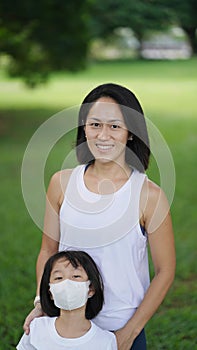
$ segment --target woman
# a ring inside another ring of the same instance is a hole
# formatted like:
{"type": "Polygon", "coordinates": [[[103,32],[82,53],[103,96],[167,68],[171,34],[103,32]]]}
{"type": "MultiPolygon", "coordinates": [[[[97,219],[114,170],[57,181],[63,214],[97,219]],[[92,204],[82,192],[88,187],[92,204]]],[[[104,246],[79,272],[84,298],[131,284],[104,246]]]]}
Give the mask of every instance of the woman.
{"type": "Polygon", "coordinates": [[[164,194],[160,188],[148,179],[144,172],[147,169],[150,155],[148,134],[142,109],[135,95],[127,88],[114,84],[103,84],[92,90],[86,97],[81,106],[79,114],[77,141],[77,155],[80,165],[72,170],[63,170],[55,174],[51,179],[47,193],[46,209],[43,238],[41,248],[37,262],[37,278],[38,286],[35,301],[35,308],[26,319],[24,326],[25,331],[29,333],[29,324],[33,318],[42,314],[39,302],[39,287],[44,265],[47,259],[57,251],[71,248],[81,248],[91,255],[99,267],[103,276],[105,291],[105,303],[103,309],[94,320],[97,325],[104,329],[115,331],[119,350],[139,349],[146,349],[146,342],[143,328],[160,305],[173,281],[175,270],[175,254],[173,232],[168,203],[164,194]],[[154,265],[155,275],[150,284],[149,277],[147,250],[147,243],[149,243],[152,260],[154,265]]]}

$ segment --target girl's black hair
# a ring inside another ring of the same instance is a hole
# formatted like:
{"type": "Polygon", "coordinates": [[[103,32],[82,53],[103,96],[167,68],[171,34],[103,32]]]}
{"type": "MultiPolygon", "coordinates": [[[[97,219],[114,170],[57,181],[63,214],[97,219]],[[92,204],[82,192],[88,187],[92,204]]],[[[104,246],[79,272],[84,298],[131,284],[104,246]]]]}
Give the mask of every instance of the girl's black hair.
{"type": "Polygon", "coordinates": [[[122,113],[130,135],[133,134],[133,139],[128,141],[126,147],[126,162],[133,167],[137,168],[139,171],[144,172],[148,167],[150,154],[149,139],[145,120],[142,108],[134,93],[128,89],[120,85],[111,83],[107,83],[98,86],[87,95],[83,101],[79,112],[77,136],[76,144],[77,148],[76,147],[77,158],[80,164],[85,164],[94,162],[94,157],[90,151],[87,144],[85,135],[84,126],[86,122],[87,116],[94,102],[103,97],[110,97],[118,103],[122,113]]]}
{"type": "Polygon", "coordinates": [[[59,252],[54,255],[46,262],[44,270],[41,281],[40,290],[40,297],[42,309],[47,315],[51,317],[60,315],[60,309],[55,306],[54,302],[51,298],[51,295],[49,289],[50,278],[51,272],[55,262],[62,258],[64,258],[70,262],[74,268],[81,266],[83,267],[88,277],[91,282],[90,286],[94,289],[95,293],[92,297],[88,299],[86,307],[85,315],[87,319],[91,319],[95,317],[99,312],[102,308],[104,300],[103,289],[103,283],[101,275],[96,264],[92,258],[85,252],[81,251],[68,250],[68,251],[59,252]]]}

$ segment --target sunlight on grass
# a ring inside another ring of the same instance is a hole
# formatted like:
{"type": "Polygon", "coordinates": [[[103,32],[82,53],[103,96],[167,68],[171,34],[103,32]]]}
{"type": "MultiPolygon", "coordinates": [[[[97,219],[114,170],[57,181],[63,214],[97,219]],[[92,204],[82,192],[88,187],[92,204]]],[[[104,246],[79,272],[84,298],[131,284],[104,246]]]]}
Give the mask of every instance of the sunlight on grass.
{"type": "Polygon", "coordinates": [[[10,107],[10,109],[17,108],[57,108],[58,111],[72,105],[79,105],[84,97],[93,87],[104,82],[113,82],[122,84],[133,90],[142,102],[145,110],[148,114],[156,110],[158,114],[166,110],[178,117],[187,115],[187,108],[191,108],[191,112],[189,116],[194,116],[191,106],[195,103],[196,85],[195,81],[197,77],[196,63],[195,59],[190,61],[168,62],[139,62],[107,63],[91,65],[87,70],[77,74],[71,74],[69,73],[53,75],[48,84],[40,87],[34,90],[27,89],[22,82],[17,80],[11,81],[5,79],[1,79],[0,86],[1,101],[0,104],[1,108],[5,108],[10,107]]]}

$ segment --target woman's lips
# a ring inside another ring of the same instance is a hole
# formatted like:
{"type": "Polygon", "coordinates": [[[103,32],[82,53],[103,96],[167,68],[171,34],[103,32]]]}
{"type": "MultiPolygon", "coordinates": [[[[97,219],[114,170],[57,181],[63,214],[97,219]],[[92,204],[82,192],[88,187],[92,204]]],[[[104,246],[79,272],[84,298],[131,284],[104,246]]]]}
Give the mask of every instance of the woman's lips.
{"type": "Polygon", "coordinates": [[[113,149],[114,145],[110,145],[112,144],[108,145],[96,144],[97,149],[101,150],[102,151],[108,151],[113,149]]]}

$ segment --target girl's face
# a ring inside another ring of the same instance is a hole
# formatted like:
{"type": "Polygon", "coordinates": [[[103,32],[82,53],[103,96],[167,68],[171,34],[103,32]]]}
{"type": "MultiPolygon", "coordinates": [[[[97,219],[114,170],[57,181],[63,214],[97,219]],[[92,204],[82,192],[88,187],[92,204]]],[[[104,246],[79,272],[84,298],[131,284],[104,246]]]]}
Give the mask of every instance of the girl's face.
{"type": "Polygon", "coordinates": [[[125,160],[125,148],[128,138],[129,134],[121,111],[117,102],[109,97],[102,97],[95,102],[89,112],[86,121],[85,130],[88,146],[95,159],[99,159],[101,161],[112,161],[125,160]]]}
{"type": "Polygon", "coordinates": [[[83,282],[84,281],[88,281],[88,277],[87,274],[82,266],[74,267],[72,265],[69,261],[64,258],[61,258],[54,263],[51,273],[50,278],[50,283],[57,283],[67,279],[75,281],[83,282]]]}

